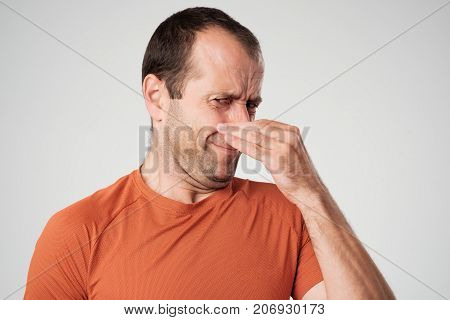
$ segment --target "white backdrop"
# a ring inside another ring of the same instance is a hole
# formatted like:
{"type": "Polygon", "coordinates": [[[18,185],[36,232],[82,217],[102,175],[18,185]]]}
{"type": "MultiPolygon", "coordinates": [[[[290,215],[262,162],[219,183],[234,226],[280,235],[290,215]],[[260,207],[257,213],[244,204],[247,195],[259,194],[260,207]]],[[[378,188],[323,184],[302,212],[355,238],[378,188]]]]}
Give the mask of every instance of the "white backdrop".
{"type": "MultiPolygon", "coordinates": [[[[450,296],[449,165],[450,49],[450,4],[439,9],[447,1],[442,0],[350,1],[229,1],[225,2],[203,1],[55,1],[0,0],[0,108],[1,170],[0,191],[2,204],[0,230],[1,243],[0,292],[2,298],[22,299],[27,271],[35,243],[49,217],[55,212],[113,182],[139,165],[139,128],[150,124],[140,92],[141,63],[148,40],[158,24],[171,14],[186,7],[203,5],[220,8],[251,29],[261,42],[266,68],[262,95],[264,100],[257,114],[257,118],[272,118],[310,129],[304,137],[307,149],[319,173],[350,222],[400,299],[439,299],[450,296]]],[[[240,166],[236,175],[262,181],[261,174],[270,177],[265,170],[253,175],[240,166]]],[[[253,161],[247,161],[247,168],[258,168],[253,161]]]]}

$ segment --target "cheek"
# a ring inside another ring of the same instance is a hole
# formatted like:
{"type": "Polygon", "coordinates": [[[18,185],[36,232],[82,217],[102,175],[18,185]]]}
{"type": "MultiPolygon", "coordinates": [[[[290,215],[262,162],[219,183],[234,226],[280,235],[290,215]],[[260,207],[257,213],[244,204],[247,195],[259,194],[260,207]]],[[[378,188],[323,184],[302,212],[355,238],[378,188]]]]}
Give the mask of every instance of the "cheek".
{"type": "Polygon", "coordinates": [[[196,128],[196,132],[200,132],[198,133],[204,138],[203,140],[209,135],[215,132],[217,132],[217,124],[223,122],[225,122],[226,117],[225,119],[218,111],[211,111],[211,110],[202,114],[201,114],[197,120],[196,128]]]}
{"type": "Polygon", "coordinates": [[[183,122],[177,125],[185,127],[182,129],[177,128],[173,137],[180,140],[179,144],[183,144],[189,148],[195,147],[197,149],[205,149],[209,138],[214,139],[214,134],[217,133],[217,125],[218,123],[230,121],[230,112],[232,112],[231,107],[227,110],[218,108],[216,109],[206,105],[200,109],[188,104],[183,105],[183,122]],[[184,111],[189,110],[189,113],[184,111]]]}

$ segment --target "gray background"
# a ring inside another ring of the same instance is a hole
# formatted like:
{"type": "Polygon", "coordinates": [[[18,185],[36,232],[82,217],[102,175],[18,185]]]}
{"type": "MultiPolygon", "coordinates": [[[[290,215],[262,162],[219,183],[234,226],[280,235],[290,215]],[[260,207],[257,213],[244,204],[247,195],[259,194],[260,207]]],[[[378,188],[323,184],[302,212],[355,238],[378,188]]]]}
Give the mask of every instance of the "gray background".
{"type": "MultiPolygon", "coordinates": [[[[266,64],[263,99],[257,118],[274,118],[298,101],[304,100],[277,120],[310,129],[303,139],[319,173],[362,241],[370,247],[369,251],[400,299],[439,299],[450,296],[449,163],[450,40],[450,4],[394,40],[400,34],[446,2],[441,0],[363,1],[228,1],[224,3],[209,1],[1,1],[0,6],[1,156],[0,160],[1,224],[0,295],[12,299],[22,299],[27,271],[35,243],[49,217],[55,212],[103,187],[112,183],[139,165],[139,127],[149,125],[149,120],[140,91],[140,68],[146,45],[156,26],[172,13],[193,5],[214,6],[224,10],[252,30],[261,42],[266,64]]],[[[270,177],[265,170],[252,174],[249,169],[259,167],[247,161],[247,169],[239,168],[237,176],[264,181],[262,175],[270,177]]]]}

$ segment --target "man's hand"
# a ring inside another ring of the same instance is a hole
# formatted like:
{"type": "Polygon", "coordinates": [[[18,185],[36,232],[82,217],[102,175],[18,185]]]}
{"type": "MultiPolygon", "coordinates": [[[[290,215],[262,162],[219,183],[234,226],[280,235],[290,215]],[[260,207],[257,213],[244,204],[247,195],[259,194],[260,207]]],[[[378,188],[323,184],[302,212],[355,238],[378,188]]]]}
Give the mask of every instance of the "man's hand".
{"type": "Polygon", "coordinates": [[[299,200],[307,202],[320,192],[323,191],[321,182],[304,146],[300,133],[300,128],[272,120],[261,119],[251,122],[236,122],[224,124],[219,124],[217,127],[218,131],[224,135],[225,142],[240,151],[262,162],[270,173],[271,173],[275,183],[283,194],[292,202],[296,204],[299,200]]]}
{"type": "Polygon", "coordinates": [[[259,120],[252,122],[229,123],[224,126],[219,124],[217,128],[228,144],[242,152],[262,162],[273,176],[274,181],[283,194],[300,209],[310,236],[325,282],[304,296],[316,299],[323,297],[330,299],[395,299],[394,294],[373,261],[356,236],[336,203],[320,179],[306,151],[298,128],[275,121],[265,120],[259,120]]]}

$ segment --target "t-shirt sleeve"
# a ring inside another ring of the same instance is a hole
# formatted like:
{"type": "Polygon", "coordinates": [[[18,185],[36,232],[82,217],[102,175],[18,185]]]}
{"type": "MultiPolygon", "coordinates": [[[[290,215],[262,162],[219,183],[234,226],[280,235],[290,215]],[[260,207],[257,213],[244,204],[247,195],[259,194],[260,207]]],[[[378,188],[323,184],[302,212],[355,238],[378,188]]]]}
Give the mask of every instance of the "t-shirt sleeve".
{"type": "Polygon", "coordinates": [[[323,280],[323,276],[310,239],[303,217],[301,217],[301,233],[299,239],[299,246],[300,250],[298,258],[297,270],[291,294],[291,297],[295,300],[299,300],[314,286],[323,280]]]}
{"type": "Polygon", "coordinates": [[[25,300],[82,299],[87,299],[86,283],[90,253],[89,231],[80,218],[79,205],[72,205],[56,213],[49,219],[36,243],[34,252],[29,267],[25,292],[23,297],[25,300]]]}

